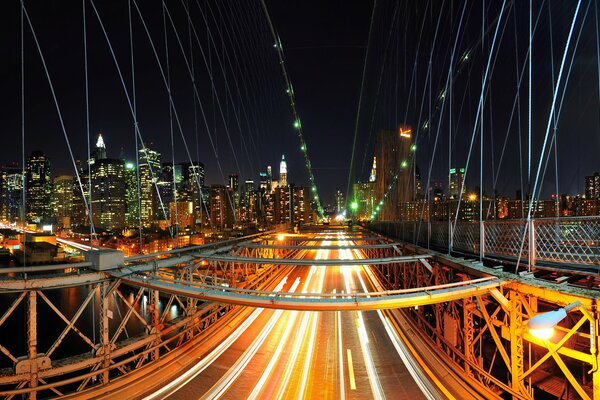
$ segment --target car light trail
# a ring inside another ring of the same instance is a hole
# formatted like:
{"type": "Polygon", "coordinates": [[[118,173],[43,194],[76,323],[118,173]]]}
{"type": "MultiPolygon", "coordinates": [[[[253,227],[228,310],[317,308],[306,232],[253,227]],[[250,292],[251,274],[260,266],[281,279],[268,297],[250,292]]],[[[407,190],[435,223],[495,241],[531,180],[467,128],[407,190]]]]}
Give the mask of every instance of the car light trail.
{"type": "MultiPolygon", "coordinates": [[[[393,345],[408,371],[426,398],[430,400],[442,399],[442,398],[435,389],[430,381],[418,364],[418,363],[412,356],[392,326],[388,318],[384,316],[381,310],[376,310],[379,318],[385,329],[385,330],[393,345]]],[[[356,271],[359,281],[363,290],[366,292],[367,288],[361,274],[358,265],[356,271]]],[[[356,250],[354,250],[356,258],[363,258],[361,254],[356,250]]],[[[366,272],[367,267],[363,266],[366,272]]]]}
{"type": "Polygon", "coordinates": [[[340,389],[340,398],[343,400],[345,399],[345,380],[344,376],[343,353],[342,331],[341,318],[341,314],[338,310],[336,313],[336,323],[335,328],[337,331],[338,356],[340,389]]]}
{"type": "MultiPolygon", "coordinates": [[[[367,371],[372,393],[375,399],[384,399],[385,395],[377,374],[370,350],[368,345],[369,341],[361,311],[357,311],[357,328],[361,350],[362,350],[363,358],[367,371]]],[[[349,249],[343,250],[340,258],[345,259],[349,259],[353,258],[353,253],[349,249]]]]}
{"type": "MultiPolygon", "coordinates": [[[[258,317],[262,313],[263,309],[256,309],[251,314],[239,327],[204,358],[187,371],[164,386],[153,393],[143,398],[143,400],[147,400],[162,399],[172,394],[184,386],[201,373],[209,366],[235,342],[258,317]]],[[[281,291],[287,280],[287,275],[279,283],[273,291],[281,291]]]]}
{"type": "MultiPolygon", "coordinates": [[[[202,397],[202,399],[219,399],[231,386],[247,366],[268,337],[275,326],[279,322],[281,315],[285,312],[282,310],[277,310],[271,317],[268,322],[263,328],[258,336],[246,350],[243,354],[221,379],[205,394],[202,397]]],[[[290,289],[290,292],[294,292],[299,285],[300,278],[297,278],[290,289]]]]}

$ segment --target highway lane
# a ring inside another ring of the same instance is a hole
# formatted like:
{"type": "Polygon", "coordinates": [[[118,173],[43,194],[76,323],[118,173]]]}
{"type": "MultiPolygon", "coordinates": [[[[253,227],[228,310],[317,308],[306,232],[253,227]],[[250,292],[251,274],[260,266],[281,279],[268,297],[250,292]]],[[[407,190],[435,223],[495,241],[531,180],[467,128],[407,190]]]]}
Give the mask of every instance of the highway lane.
{"type": "MultiPolygon", "coordinates": [[[[239,338],[203,371],[171,395],[170,399],[222,398],[227,399],[277,399],[300,398],[319,399],[408,398],[415,400],[426,398],[422,389],[427,384],[414,382],[420,376],[407,369],[382,315],[376,311],[362,312],[309,312],[264,310],[239,338]]],[[[371,289],[362,266],[312,267],[297,267],[287,282],[293,282],[291,290],[307,293],[332,292],[342,295],[371,289]]],[[[306,258],[361,258],[360,252],[353,250],[319,250],[304,252],[306,258]]],[[[333,235],[323,245],[348,243],[344,235],[333,235]]],[[[432,393],[428,398],[438,398],[437,393],[432,393]]]]}

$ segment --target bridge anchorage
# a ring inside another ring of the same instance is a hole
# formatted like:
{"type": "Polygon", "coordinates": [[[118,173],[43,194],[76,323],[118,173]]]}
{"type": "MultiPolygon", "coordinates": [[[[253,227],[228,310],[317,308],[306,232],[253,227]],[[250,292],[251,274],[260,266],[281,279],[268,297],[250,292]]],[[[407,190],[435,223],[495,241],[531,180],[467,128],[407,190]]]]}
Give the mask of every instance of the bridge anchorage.
{"type": "Polygon", "coordinates": [[[0,384],[2,396],[50,397],[74,394],[90,396],[142,383],[150,391],[149,382],[139,378],[161,372],[164,381],[180,372],[168,366],[190,354],[203,359],[252,315],[253,307],[299,310],[380,310],[411,349],[444,397],[466,396],[533,398],[538,393],[570,392],[581,398],[598,398],[598,295],[594,291],[516,275],[478,263],[398,242],[361,229],[277,234],[269,233],[216,244],[186,248],[155,256],[132,257],[110,266],[115,254],[104,252],[95,260],[70,269],[60,265],[52,271],[29,269],[26,277],[21,273],[3,274],[0,284],[4,304],[0,324],[20,323],[25,314],[27,329],[25,335],[2,339],[1,350],[4,360],[0,384]],[[305,273],[312,268],[359,270],[374,290],[364,293],[300,293],[289,290],[291,273],[305,273]],[[527,321],[534,316],[578,301],[578,306],[556,327],[553,339],[538,339],[527,328],[527,321]],[[355,258],[306,259],[317,251],[355,254],[355,258]],[[37,335],[42,325],[46,333],[49,317],[42,318],[41,309],[51,310],[55,335],[37,335]],[[443,382],[438,377],[448,371],[457,371],[443,382]]]}

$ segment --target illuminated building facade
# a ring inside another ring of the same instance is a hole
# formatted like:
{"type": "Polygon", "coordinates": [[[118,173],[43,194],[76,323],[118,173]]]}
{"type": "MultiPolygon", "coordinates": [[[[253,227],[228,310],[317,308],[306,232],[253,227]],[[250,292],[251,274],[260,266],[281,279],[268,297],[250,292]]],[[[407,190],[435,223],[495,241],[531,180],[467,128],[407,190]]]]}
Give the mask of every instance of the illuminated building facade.
{"type": "Polygon", "coordinates": [[[139,150],[139,168],[140,190],[140,215],[143,227],[150,227],[154,221],[154,217],[160,212],[157,207],[160,202],[156,193],[155,184],[158,180],[161,167],[160,160],[160,153],[147,147],[139,150]]]}
{"type": "Polygon", "coordinates": [[[375,147],[376,170],[375,177],[375,197],[380,200],[388,193],[387,198],[378,214],[378,218],[382,220],[397,220],[399,216],[399,203],[412,200],[413,195],[411,174],[410,173],[410,156],[412,145],[412,132],[410,127],[401,125],[397,131],[382,131],[377,135],[375,147]]]}
{"type": "Polygon", "coordinates": [[[52,189],[51,170],[50,159],[40,151],[36,151],[31,154],[27,161],[26,176],[26,217],[29,222],[39,223],[49,221],[52,213],[51,200],[52,189]]]}
{"type": "Polygon", "coordinates": [[[92,218],[94,226],[114,230],[125,226],[126,202],[126,185],[125,166],[122,160],[103,158],[95,161],[91,168],[92,194],[92,218]]]}
{"type": "Polygon", "coordinates": [[[288,176],[287,163],[283,154],[280,162],[279,175],[279,187],[284,186],[284,187],[288,185],[288,176]]]}
{"type": "Polygon", "coordinates": [[[593,175],[585,177],[585,197],[588,199],[600,199],[600,175],[597,171],[593,175]]]}
{"type": "MultiPolygon", "coordinates": [[[[464,177],[465,169],[463,168],[450,168],[449,173],[450,178],[449,181],[450,185],[449,190],[449,195],[450,199],[459,199],[461,189],[463,186],[464,177]]],[[[463,188],[463,195],[466,191],[466,188],[463,188]]]]}
{"type": "Polygon", "coordinates": [[[23,194],[22,190],[23,186],[23,176],[21,168],[15,165],[8,166],[3,166],[0,170],[0,216],[3,221],[13,222],[20,220],[23,206],[23,194]]]}
{"type": "Polygon", "coordinates": [[[60,175],[62,176],[55,177],[53,181],[52,206],[53,210],[53,216],[57,224],[62,227],[70,228],[70,220],[73,209],[73,176],[67,175],[60,175]]]}
{"type": "Polygon", "coordinates": [[[372,215],[376,205],[375,190],[375,182],[358,182],[353,185],[354,198],[358,205],[357,210],[357,216],[358,220],[369,219],[371,215],[372,215]]]}

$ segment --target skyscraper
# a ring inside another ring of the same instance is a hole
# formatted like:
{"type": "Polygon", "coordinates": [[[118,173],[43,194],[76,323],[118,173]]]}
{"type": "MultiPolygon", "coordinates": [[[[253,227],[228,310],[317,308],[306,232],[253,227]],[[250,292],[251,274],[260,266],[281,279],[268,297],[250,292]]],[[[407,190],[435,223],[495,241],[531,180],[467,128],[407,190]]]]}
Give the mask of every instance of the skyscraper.
{"type": "Polygon", "coordinates": [[[107,158],[107,151],[102,137],[100,134],[96,144],[95,155],[90,161],[92,201],[91,207],[92,211],[92,219],[94,226],[112,230],[124,227],[127,207],[126,194],[126,185],[125,164],[123,160],[107,158]]]}
{"type": "Polygon", "coordinates": [[[154,221],[155,216],[160,210],[160,201],[156,193],[155,184],[158,180],[160,172],[160,153],[147,147],[139,149],[139,164],[140,186],[140,214],[143,226],[148,228],[154,221]]]}
{"type": "Polygon", "coordinates": [[[61,175],[53,179],[53,189],[52,200],[53,216],[59,226],[69,228],[70,226],[70,222],[73,206],[73,176],[67,175],[61,175]]]}
{"type": "Polygon", "coordinates": [[[101,227],[112,230],[125,226],[126,202],[126,183],[124,161],[116,159],[104,158],[95,161],[91,168],[92,192],[92,219],[95,227],[101,227]]]}
{"type": "Polygon", "coordinates": [[[186,164],[187,168],[183,168],[184,172],[184,179],[186,179],[188,191],[191,196],[194,212],[196,224],[202,224],[202,220],[208,220],[206,213],[207,213],[209,201],[209,190],[205,186],[205,172],[204,165],[200,162],[194,162],[190,164],[186,164]]]}
{"type": "Polygon", "coordinates": [[[282,158],[280,162],[279,175],[280,179],[279,180],[279,187],[283,186],[284,187],[288,185],[288,181],[287,177],[288,177],[287,165],[284,154],[283,156],[282,154],[282,158]]]}
{"type": "Polygon", "coordinates": [[[51,199],[52,187],[50,159],[40,151],[34,151],[27,160],[26,179],[26,212],[28,221],[38,223],[48,221],[51,216],[51,199]]]}
{"type": "Polygon", "coordinates": [[[270,193],[273,189],[272,184],[273,186],[273,182],[272,169],[271,165],[268,165],[267,168],[267,174],[266,172],[267,178],[267,192],[270,193]]]}
{"type": "Polygon", "coordinates": [[[376,163],[375,186],[375,196],[378,201],[383,199],[387,192],[387,199],[384,204],[378,215],[381,220],[395,220],[399,218],[399,203],[411,201],[413,193],[411,186],[412,181],[409,167],[410,163],[409,157],[412,145],[411,138],[412,136],[411,127],[401,125],[397,131],[381,131],[376,139],[375,151],[376,163]]]}
{"type": "Polygon", "coordinates": [[[600,175],[597,171],[593,175],[585,177],[585,197],[588,199],[600,199],[600,175]]]}
{"type": "Polygon", "coordinates": [[[97,160],[106,159],[107,157],[107,153],[105,144],[103,138],[101,134],[98,135],[94,157],[97,160]]]}
{"type": "Polygon", "coordinates": [[[126,225],[132,227],[139,225],[139,203],[136,168],[134,162],[125,162],[124,174],[125,180],[125,201],[126,205],[125,222],[126,225]]]}
{"type": "Polygon", "coordinates": [[[23,186],[23,178],[22,169],[16,165],[11,165],[9,166],[3,166],[0,170],[0,201],[1,219],[9,222],[13,222],[21,219],[21,213],[23,206],[22,190],[23,186]]]}
{"type": "Polygon", "coordinates": [[[466,192],[466,188],[463,187],[463,183],[465,170],[464,168],[451,168],[449,172],[450,174],[450,178],[449,182],[450,184],[449,191],[449,195],[450,199],[454,199],[455,200],[459,198],[461,189],[462,187],[463,189],[463,194],[466,192]]]}

